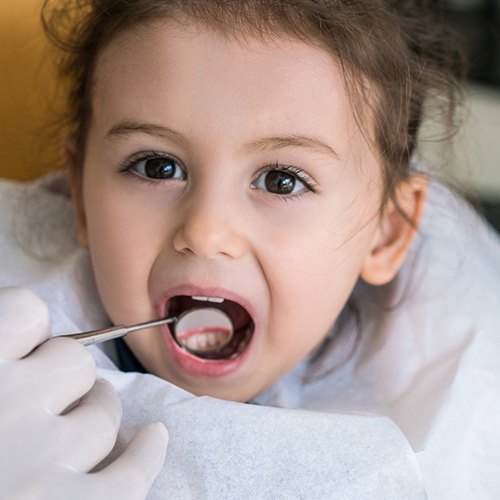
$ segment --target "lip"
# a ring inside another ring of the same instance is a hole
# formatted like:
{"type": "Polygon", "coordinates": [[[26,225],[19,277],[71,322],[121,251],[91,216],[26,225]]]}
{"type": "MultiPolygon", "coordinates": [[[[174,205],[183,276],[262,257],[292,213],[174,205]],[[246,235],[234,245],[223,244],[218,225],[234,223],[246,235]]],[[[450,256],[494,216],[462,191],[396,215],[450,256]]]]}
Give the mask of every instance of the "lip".
{"type": "Polygon", "coordinates": [[[233,301],[244,307],[252,319],[254,326],[254,331],[251,339],[243,352],[234,359],[226,360],[211,360],[198,358],[179,347],[172,337],[167,324],[161,327],[166,344],[173,361],[182,372],[190,375],[214,378],[226,376],[239,371],[249,358],[253,349],[255,338],[259,330],[255,312],[252,306],[246,299],[223,288],[215,287],[201,287],[188,284],[184,284],[170,289],[160,297],[157,303],[157,310],[160,317],[166,317],[166,305],[172,297],[180,295],[218,297],[233,301]]]}

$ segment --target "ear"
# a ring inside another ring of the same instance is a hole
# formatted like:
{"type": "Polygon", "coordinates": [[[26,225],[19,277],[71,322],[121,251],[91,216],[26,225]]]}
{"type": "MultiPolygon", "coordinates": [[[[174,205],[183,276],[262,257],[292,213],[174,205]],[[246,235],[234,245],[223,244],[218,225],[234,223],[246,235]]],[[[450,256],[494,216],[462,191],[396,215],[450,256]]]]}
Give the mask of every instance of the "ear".
{"type": "Polygon", "coordinates": [[[82,167],[82,162],[80,156],[77,152],[77,148],[76,143],[73,137],[69,136],[64,143],[64,152],[65,164],[69,174],[70,190],[73,203],[74,214],[77,232],[80,243],[83,248],[88,248],[87,227],[83,200],[82,183],[83,176],[82,167]]]}
{"type": "Polygon", "coordinates": [[[370,252],[366,257],[361,272],[361,278],[368,283],[374,285],[383,285],[392,280],[400,268],[409,250],[421,222],[428,189],[428,182],[426,177],[422,175],[413,175],[408,179],[401,182],[396,191],[396,198],[399,209],[392,200],[387,203],[380,218],[379,225],[370,252]]]}

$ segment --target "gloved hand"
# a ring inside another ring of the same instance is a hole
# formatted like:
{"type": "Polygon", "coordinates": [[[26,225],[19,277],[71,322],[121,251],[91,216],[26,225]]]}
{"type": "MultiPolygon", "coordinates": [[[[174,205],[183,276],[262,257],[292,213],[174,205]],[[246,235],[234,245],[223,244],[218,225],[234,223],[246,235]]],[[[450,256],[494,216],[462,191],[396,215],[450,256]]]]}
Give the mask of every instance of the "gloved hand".
{"type": "Polygon", "coordinates": [[[0,288],[0,499],[107,499],[144,499],[164,461],[168,436],[164,424],[151,424],[138,431],[121,456],[98,472],[89,472],[108,455],[115,443],[122,413],[119,398],[109,383],[95,380],[95,363],[90,353],[73,339],[55,338],[44,342],[49,336],[49,320],[46,305],[30,291],[16,288],[0,288]]]}

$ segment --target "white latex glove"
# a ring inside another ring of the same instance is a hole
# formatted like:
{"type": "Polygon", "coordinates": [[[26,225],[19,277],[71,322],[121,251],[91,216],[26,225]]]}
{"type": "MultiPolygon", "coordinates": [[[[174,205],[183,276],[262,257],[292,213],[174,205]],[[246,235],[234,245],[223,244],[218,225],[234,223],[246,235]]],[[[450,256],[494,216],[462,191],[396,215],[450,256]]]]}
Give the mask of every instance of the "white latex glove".
{"type": "Polygon", "coordinates": [[[90,353],[73,339],[55,338],[44,342],[49,336],[49,320],[46,305],[29,290],[15,288],[0,289],[0,499],[107,499],[144,499],[163,464],[168,437],[164,424],[151,424],[138,431],[121,456],[98,472],[89,472],[107,456],[115,444],[122,414],[121,403],[110,383],[95,380],[95,363],[90,353]]]}

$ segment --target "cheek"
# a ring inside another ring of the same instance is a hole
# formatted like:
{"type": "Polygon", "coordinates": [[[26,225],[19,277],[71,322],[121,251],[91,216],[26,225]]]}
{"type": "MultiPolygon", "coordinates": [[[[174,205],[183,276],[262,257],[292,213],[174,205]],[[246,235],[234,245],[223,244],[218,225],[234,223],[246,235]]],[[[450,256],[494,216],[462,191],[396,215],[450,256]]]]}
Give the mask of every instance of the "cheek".
{"type": "Polygon", "coordinates": [[[98,187],[90,174],[84,182],[84,198],[86,211],[88,242],[96,280],[99,292],[110,317],[116,322],[125,323],[133,322],[151,315],[148,287],[149,274],[158,250],[158,231],[152,230],[156,222],[135,206],[128,197],[115,188],[99,182],[98,187]]]}
{"type": "Polygon", "coordinates": [[[285,227],[269,230],[266,238],[259,238],[263,243],[261,254],[269,256],[269,267],[273,267],[284,275],[286,279],[307,283],[325,280],[332,278],[337,282],[345,276],[350,283],[353,274],[357,275],[367,254],[370,252],[373,239],[378,227],[378,198],[360,193],[359,200],[350,199],[345,201],[337,197],[326,199],[309,209],[304,210],[302,215],[288,221],[285,227]],[[275,257],[279,257],[279,263],[277,266],[275,257]]]}
{"type": "Polygon", "coordinates": [[[277,335],[272,341],[278,345],[293,336],[294,341],[287,346],[288,352],[292,357],[308,352],[320,343],[337,318],[349,297],[359,277],[365,258],[369,254],[378,225],[376,199],[371,203],[367,203],[361,216],[355,204],[351,203],[343,210],[336,210],[335,202],[322,204],[314,215],[308,218],[309,222],[289,233],[283,233],[273,239],[261,254],[269,257],[264,266],[267,270],[267,278],[270,285],[273,307],[277,312],[273,329],[277,332],[283,332],[283,337],[277,335]]]}

